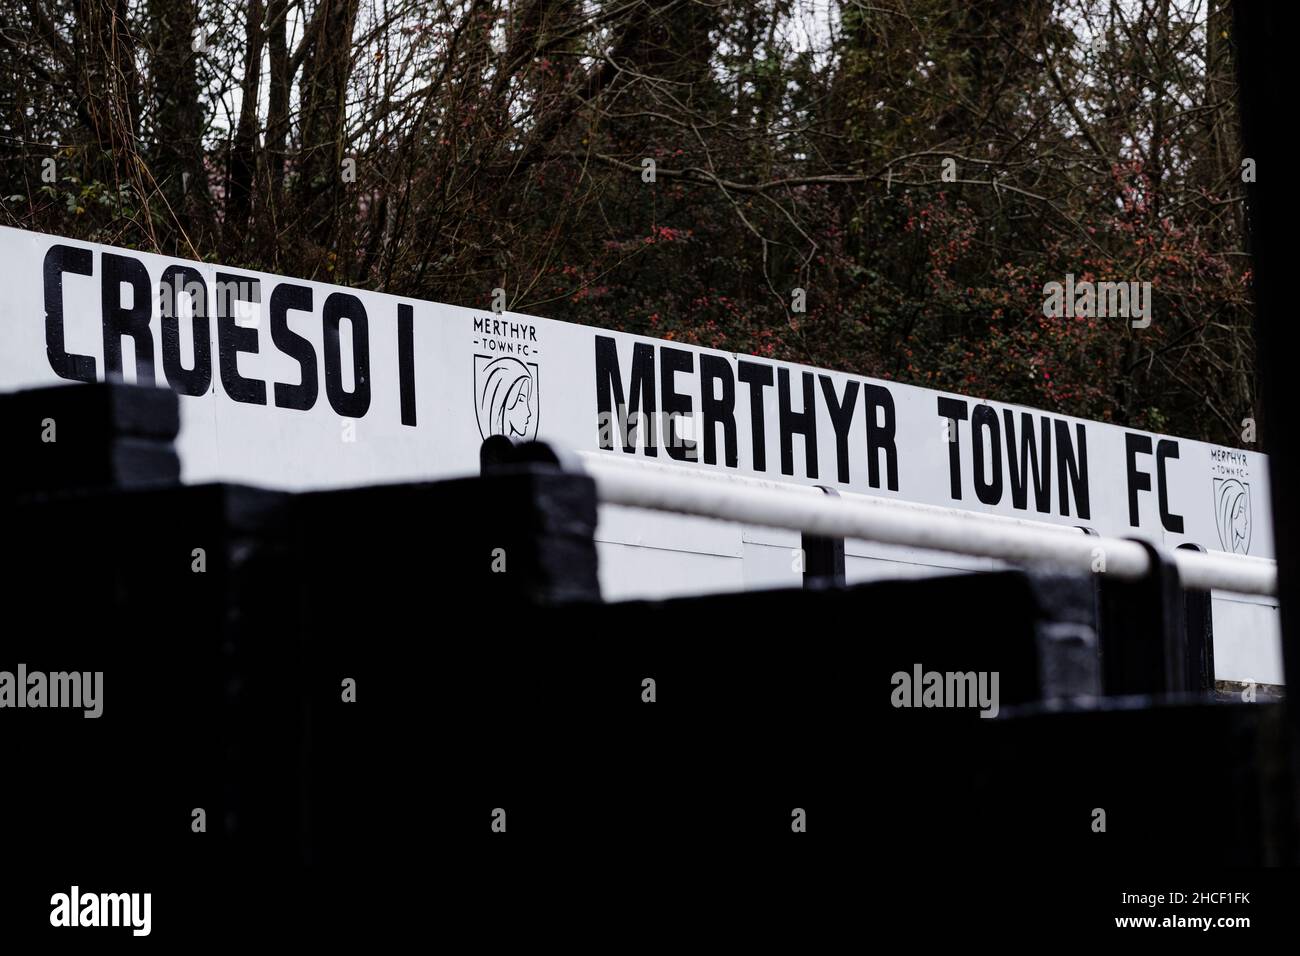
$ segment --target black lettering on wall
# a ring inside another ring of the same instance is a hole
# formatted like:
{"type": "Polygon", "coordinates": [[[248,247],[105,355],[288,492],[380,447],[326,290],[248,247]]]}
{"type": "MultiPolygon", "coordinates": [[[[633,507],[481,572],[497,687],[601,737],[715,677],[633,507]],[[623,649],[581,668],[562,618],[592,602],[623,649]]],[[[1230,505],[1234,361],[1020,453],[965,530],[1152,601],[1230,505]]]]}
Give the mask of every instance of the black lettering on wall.
{"type": "Polygon", "coordinates": [[[1152,445],[1149,436],[1133,433],[1125,433],[1127,484],[1128,488],[1129,522],[1131,527],[1140,527],[1140,511],[1138,501],[1138,492],[1151,490],[1151,479],[1149,474],[1138,470],[1136,460],[1138,454],[1151,455],[1152,445]]]}
{"type": "Polygon", "coordinates": [[[1166,459],[1179,457],[1179,448],[1176,441],[1169,439],[1161,439],[1156,447],[1158,502],[1162,526],[1168,531],[1181,534],[1185,528],[1182,516],[1171,513],[1169,509],[1166,459]]]}
{"type": "Polygon", "coordinates": [[[966,401],[939,396],[937,400],[938,414],[943,418],[949,420],[950,431],[948,444],[950,475],[950,494],[953,500],[962,500],[959,433],[955,422],[967,420],[968,414],[966,401]]]}
{"type": "Polygon", "coordinates": [[[90,356],[67,352],[65,344],[63,291],[63,273],[70,273],[87,276],[93,275],[93,256],[91,250],[56,244],[48,249],[43,261],[43,283],[44,287],[46,351],[48,361],[53,372],[61,378],[90,383],[97,381],[96,360],[90,356]]]}
{"type": "Polygon", "coordinates": [[[1003,490],[1001,440],[1000,429],[996,413],[989,405],[977,404],[971,415],[972,451],[974,485],[978,499],[985,505],[995,505],[1000,502],[1003,490]],[[986,441],[984,435],[986,429],[988,433],[987,447],[990,451],[992,477],[986,473],[985,458],[986,441]]]}
{"type": "Polygon", "coordinates": [[[825,400],[835,433],[838,482],[846,484],[850,482],[849,438],[858,393],[859,383],[851,379],[846,382],[843,403],[836,397],[833,379],[829,375],[821,374],[819,378],[825,400]]]}
{"type": "Polygon", "coordinates": [[[773,371],[771,366],[762,363],[739,360],[737,364],[737,377],[748,386],[750,399],[753,466],[755,471],[766,471],[765,423],[763,390],[773,385],[773,371]]]}
{"type": "Polygon", "coordinates": [[[630,382],[630,407],[626,400],[618,361],[617,344],[613,337],[597,335],[595,340],[596,391],[598,416],[597,424],[601,449],[613,449],[614,443],[610,423],[616,421],[624,452],[630,454],[635,452],[639,425],[645,423],[644,451],[647,456],[657,457],[655,438],[656,401],[653,346],[646,343],[634,344],[630,382]],[[629,414],[629,407],[641,410],[629,414]]]}
{"type": "Polygon", "coordinates": [[[328,296],[324,304],[322,316],[326,393],[332,407],[337,414],[344,417],[361,418],[367,413],[371,399],[371,389],[368,338],[368,319],[363,303],[354,294],[335,292],[328,296]],[[343,388],[340,328],[342,319],[348,319],[351,331],[353,364],[353,391],[349,393],[343,388]]]}
{"type": "Polygon", "coordinates": [[[711,465],[717,464],[717,427],[720,423],[723,428],[724,458],[727,467],[735,468],[738,464],[737,439],[737,428],[734,415],[736,386],[730,362],[724,357],[702,353],[700,357],[701,407],[703,430],[704,462],[711,465]],[[715,383],[721,383],[721,397],[715,397],[715,383]]]}
{"type": "Polygon", "coordinates": [[[211,354],[211,332],[209,312],[209,292],[200,271],[187,265],[172,265],[165,269],[160,279],[161,347],[164,375],[170,386],[181,395],[203,395],[210,389],[212,377],[211,354]],[[185,369],[181,358],[179,301],[181,292],[187,293],[192,312],[190,321],[194,363],[193,369],[185,369]]]}
{"type": "Polygon", "coordinates": [[[698,461],[697,443],[680,438],[677,428],[679,419],[684,416],[689,417],[692,412],[691,396],[678,393],[675,387],[675,373],[680,372],[694,372],[694,355],[692,351],[661,346],[659,352],[661,396],[661,407],[665,417],[665,444],[668,455],[677,460],[698,461]]]}
{"type": "Polygon", "coordinates": [[[1034,415],[1022,411],[1019,450],[1017,454],[1013,411],[1003,410],[1012,501],[1014,507],[1021,510],[1027,510],[1029,476],[1032,475],[1036,511],[1043,513],[1051,513],[1051,420],[1046,416],[1041,417],[1041,457],[1035,437],[1033,422],[1034,415]]]}
{"type": "Polygon", "coordinates": [[[402,425],[416,426],[417,418],[415,394],[415,380],[413,326],[413,306],[409,304],[398,304],[398,347],[400,410],[402,425]]]}
{"type": "Polygon", "coordinates": [[[898,491],[898,458],[895,440],[896,432],[895,405],[891,393],[885,386],[864,383],[863,394],[865,407],[869,474],[869,485],[874,488],[880,488],[879,456],[882,451],[885,455],[887,483],[889,490],[898,491]]]}
{"type": "Polygon", "coordinates": [[[310,287],[283,282],[274,287],[269,304],[269,317],[272,340],[281,352],[297,361],[300,367],[300,384],[276,383],[274,387],[275,405],[279,407],[297,410],[308,410],[315,406],[319,392],[317,359],[312,342],[289,327],[287,314],[290,310],[310,313],[313,309],[313,293],[310,287]]]}
{"type": "Polygon", "coordinates": [[[152,308],[150,280],[146,268],[136,259],[104,252],[101,259],[101,289],[104,367],[106,377],[122,374],[122,338],[128,336],[133,340],[137,384],[155,385],[155,363],[150,321],[152,308]],[[130,308],[122,305],[122,283],[131,286],[132,302],[130,308]]]}
{"type": "Polygon", "coordinates": [[[802,386],[802,412],[792,411],[789,369],[779,368],[777,372],[779,424],[782,474],[793,475],[793,437],[796,433],[802,436],[805,455],[806,476],[810,478],[818,478],[816,438],[816,412],[814,375],[809,372],[801,372],[802,386]]]}
{"type": "Polygon", "coordinates": [[[1087,448],[1085,426],[1081,423],[1076,424],[1077,452],[1070,438],[1068,421],[1055,420],[1055,439],[1057,447],[1057,459],[1056,466],[1058,471],[1060,515],[1069,515],[1069,496],[1066,492],[1072,488],[1077,518],[1090,519],[1087,448]]]}
{"type": "Polygon", "coordinates": [[[215,277],[215,294],[217,306],[218,367],[223,388],[232,399],[243,403],[267,405],[265,381],[243,377],[238,370],[238,354],[243,353],[255,353],[259,352],[257,329],[237,325],[234,314],[235,301],[261,302],[260,281],[218,272],[215,277]],[[241,298],[246,293],[250,298],[241,298]]]}

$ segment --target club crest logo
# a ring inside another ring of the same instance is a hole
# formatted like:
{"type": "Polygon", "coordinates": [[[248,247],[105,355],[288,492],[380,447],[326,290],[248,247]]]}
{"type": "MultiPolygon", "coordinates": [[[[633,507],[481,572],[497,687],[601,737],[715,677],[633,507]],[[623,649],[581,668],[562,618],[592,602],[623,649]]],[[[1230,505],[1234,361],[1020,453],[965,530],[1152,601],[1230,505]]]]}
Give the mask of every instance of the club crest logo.
{"type": "Polygon", "coordinates": [[[1250,486],[1234,478],[1220,479],[1214,480],[1215,518],[1219,537],[1223,550],[1230,553],[1248,554],[1251,538],[1251,517],[1250,486]]]}
{"type": "Polygon", "coordinates": [[[526,363],[512,356],[495,357],[474,354],[474,394],[478,425],[481,437],[486,440],[490,435],[502,435],[514,441],[531,441],[536,439],[539,421],[538,365],[534,362],[526,363]]]}

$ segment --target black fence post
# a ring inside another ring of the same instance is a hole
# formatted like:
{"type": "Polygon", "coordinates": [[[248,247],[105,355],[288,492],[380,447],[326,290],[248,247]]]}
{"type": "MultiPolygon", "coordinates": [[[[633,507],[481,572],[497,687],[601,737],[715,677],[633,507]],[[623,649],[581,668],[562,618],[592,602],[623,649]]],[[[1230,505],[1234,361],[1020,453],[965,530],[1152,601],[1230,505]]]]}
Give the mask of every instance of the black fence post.
{"type": "MultiPolygon", "coordinates": [[[[1213,640],[1212,596],[1210,592],[1188,588],[1184,590],[1184,640],[1187,671],[1186,682],[1188,691],[1213,695],[1216,685],[1213,640]]],[[[1193,543],[1178,545],[1179,549],[1204,553],[1206,548],[1193,543]]]]}
{"type": "Polygon", "coordinates": [[[1186,659],[1183,594],[1177,569],[1167,552],[1144,540],[1131,538],[1147,551],[1151,562],[1150,571],[1140,579],[1126,581],[1100,574],[1099,638],[1102,651],[1103,690],[1107,696],[1173,694],[1188,691],[1188,669],[1186,659]]]}
{"type": "MultiPolygon", "coordinates": [[[[845,540],[841,537],[828,537],[806,534],[801,536],[801,547],[804,557],[802,585],[806,589],[820,589],[846,586],[845,561],[845,540]]],[[[829,487],[817,486],[825,494],[838,497],[838,492],[829,487]]]]}

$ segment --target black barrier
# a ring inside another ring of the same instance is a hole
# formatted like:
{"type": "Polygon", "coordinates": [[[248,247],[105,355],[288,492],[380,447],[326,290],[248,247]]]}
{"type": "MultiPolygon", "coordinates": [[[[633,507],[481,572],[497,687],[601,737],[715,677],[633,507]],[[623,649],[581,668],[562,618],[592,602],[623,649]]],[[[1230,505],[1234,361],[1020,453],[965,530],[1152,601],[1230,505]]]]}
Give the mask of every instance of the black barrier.
{"type": "MultiPolygon", "coordinates": [[[[1118,582],[1106,577],[1102,565],[1095,576],[1095,612],[1090,621],[1099,635],[1103,661],[1110,647],[1109,663],[1103,666],[1110,694],[1138,693],[1149,694],[1184,692],[1212,695],[1215,689],[1212,606],[1211,592],[1181,587],[1177,582],[1177,571],[1167,554],[1152,563],[1156,573],[1139,582],[1118,582]],[[1174,598],[1174,587],[1181,591],[1181,603],[1174,598]]],[[[1178,547],[1203,553],[1206,549],[1194,544],[1185,544],[1178,547]]],[[[1098,533],[1090,527],[1078,526],[1087,536],[1099,537],[1098,533]]]]}
{"type": "Polygon", "coordinates": [[[282,564],[288,495],[237,486],[211,485],[165,489],[78,493],[10,504],[0,510],[7,533],[0,576],[7,607],[27,609],[31,615],[6,627],[0,670],[44,676],[14,690],[28,706],[4,708],[5,752],[24,784],[19,796],[23,826],[8,832],[5,840],[17,858],[58,859],[72,872],[103,880],[136,866],[160,873],[173,867],[281,864],[300,858],[301,800],[296,772],[302,745],[301,708],[294,678],[298,656],[292,635],[292,600],[275,571],[282,564]],[[81,685],[81,706],[66,691],[81,685]],[[191,827],[205,827],[201,840],[191,827]]]}
{"type": "Polygon", "coordinates": [[[100,717],[36,706],[4,712],[6,766],[20,768],[19,785],[0,788],[4,819],[23,822],[4,843],[15,859],[54,859],[59,865],[28,879],[40,907],[71,878],[93,889],[153,888],[161,935],[191,936],[197,924],[238,932],[291,911],[294,925],[376,919],[407,891],[449,881],[473,895],[559,858],[609,879],[631,874],[669,886],[707,878],[756,889],[786,880],[827,891],[863,861],[1053,860],[1102,865],[1144,861],[1264,864],[1294,855],[1293,795],[1275,706],[1188,706],[1170,700],[1187,682],[1176,575],[1158,551],[1148,580],[1103,583],[1100,654],[1094,575],[1016,570],[651,601],[602,603],[596,573],[594,483],[539,446],[496,446],[481,477],[291,495],[226,485],[76,492],[6,499],[0,507],[7,535],[0,586],[11,606],[33,609],[35,624],[6,632],[0,671],[102,673],[100,717]]]}
{"type": "Polygon", "coordinates": [[[0,497],[78,489],[145,487],[178,482],[181,464],[172,444],[179,431],[178,395],[168,389],[105,383],[93,385],[44,387],[5,395],[0,403],[0,433],[6,437],[5,467],[0,470],[0,497]]]}
{"type": "MultiPolygon", "coordinates": [[[[1187,667],[1186,688],[1194,693],[1213,695],[1216,689],[1216,679],[1214,658],[1213,601],[1211,591],[1188,588],[1184,590],[1185,663],[1187,667]]],[[[1204,547],[1191,543],[1179,545],[1180,549],[1206,553],[1204,547]]]]}
{"type": "Polygon", "coordinates": [[[1150,561],[1150,571],[1137,580],[1123,580],[1099,574],[1099,631],[1104,689],[1108,696],[1170,694],[1187,692],[1186,633],[1183,623],[1183,595],[1176,566],[1163,550],[1141,539],[1132,539],[1146,548],[1150,561]]]}
{"type": "MultiPolygon", "coordinates": [[[[441,800],[456,801],[503,760],[517,776],[564,760],[547,741],[562,739],[547,692],[562,694],[563,662],[573,659],[564,647],[580,640],[553,608],[599,600],[594,539],[596,511],[592,479],[536,464],[510,466],[481,478],[303,494],[293,501],[292,564],[284,572],[298,617],[293,628],[304,648],[303,674],[311,731],[304,758],[311,865],[367,873],[410,842],[410,815],[402,812],[403,800],[424,792],[429,778],[455,783],[441,800]],[[522,687],[510,678],[535,659],[544,665],[529,672],[522,687]],[[510,742],[524,737],[535,745],[520,759],[510,742]],[[519,691],[517,698],[487,692],[497,685],[519,691]],[[497,706],[511,717],[503,726],[497,706]]],[[[485,819],[489,807],[457,806],[456,820],[485,819]]]]}
{"type": "Polygon", "coordinates": [[[1295,782],[1287,765],[1283,705],[1175,702],[1149,697],[1102,700],[1088,708],[1051,712],[1029,707],[996,723],[985,751],[976,798],[990,850],[1020,858],[1067,862],[1073,867],[1103,869],[1122,866],[1127,875],[1157,862],[1166,866],[1271,866],[1285,863],[1296,851],[1296,834],[1291,818],[1295,782]]]}

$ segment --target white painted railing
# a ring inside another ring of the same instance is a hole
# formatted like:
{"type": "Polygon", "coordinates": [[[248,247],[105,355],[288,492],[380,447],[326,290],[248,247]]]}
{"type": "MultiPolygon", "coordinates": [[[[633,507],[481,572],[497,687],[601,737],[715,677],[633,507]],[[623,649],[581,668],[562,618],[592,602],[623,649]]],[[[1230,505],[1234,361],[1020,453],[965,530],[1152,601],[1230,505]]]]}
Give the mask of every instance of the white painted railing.
{"type": "MultiPolygon", "coordinates": [[[[1015,563],[1046,563],[1069,569],[1091,572],[1104,566],[1105,573],[1125,580],[1147,575],[1151,561],[1145,548],[1131,540],[1087,535],[1077,528],[859,495],[831,496],[814,487],[654,463],[621,461],[609,455],[579,453],[585,470],[594,478],[600,503],[641,508],[791,530],[820,536],[858,539],[973,556],[996,558],[1015,563]]],[[[1271,596],[1277,595],[1277,563],[1268,559],[1176,549],[1170,552],[1185,587],[1271,596]]]]}

